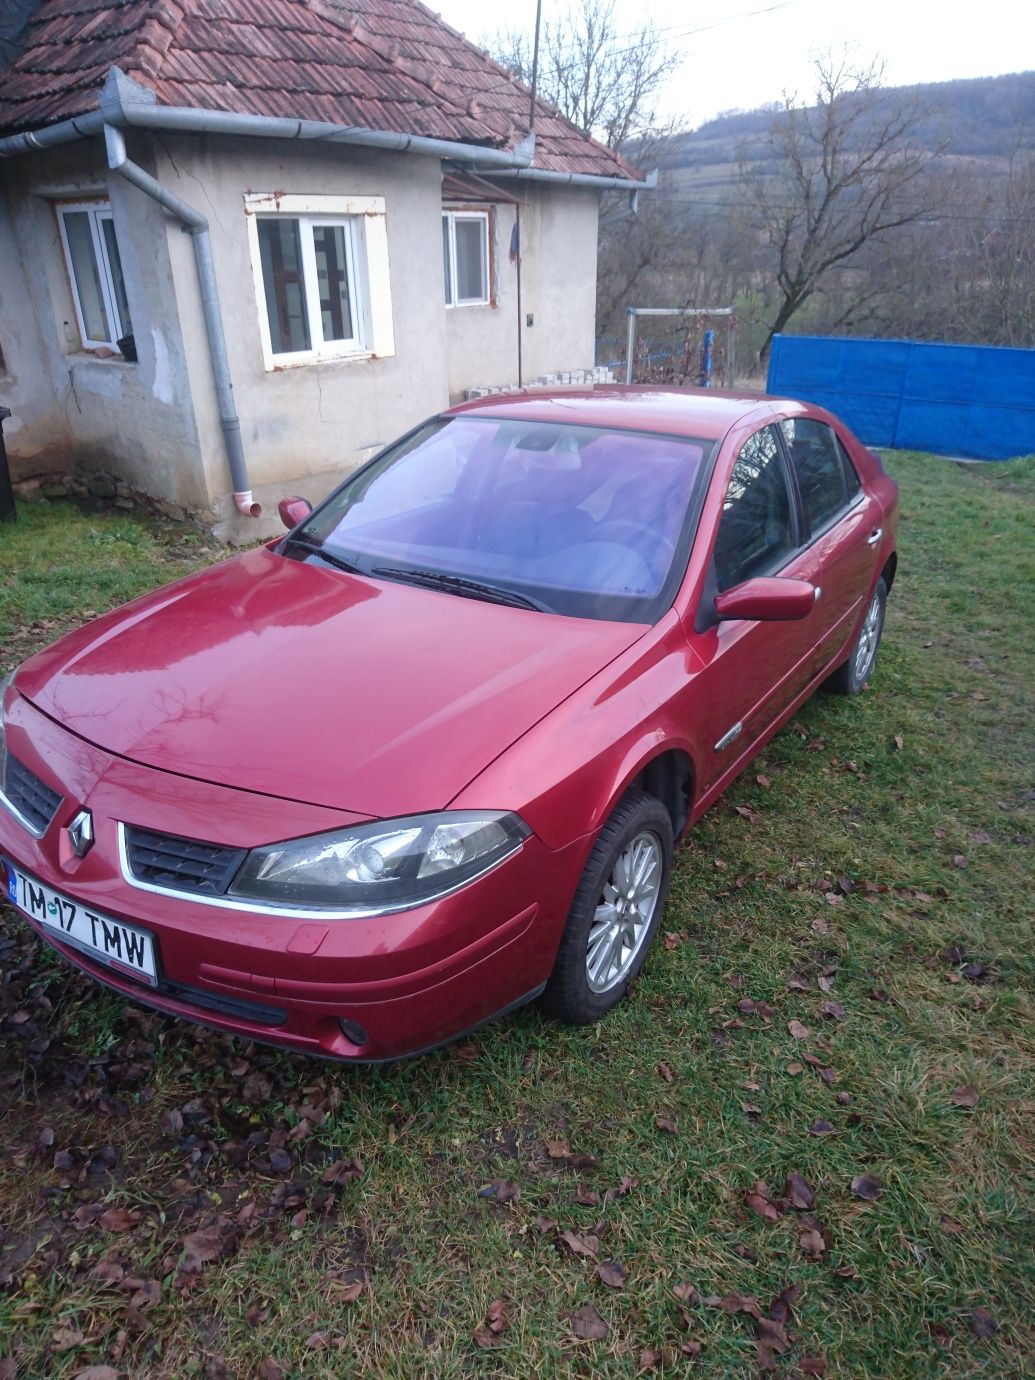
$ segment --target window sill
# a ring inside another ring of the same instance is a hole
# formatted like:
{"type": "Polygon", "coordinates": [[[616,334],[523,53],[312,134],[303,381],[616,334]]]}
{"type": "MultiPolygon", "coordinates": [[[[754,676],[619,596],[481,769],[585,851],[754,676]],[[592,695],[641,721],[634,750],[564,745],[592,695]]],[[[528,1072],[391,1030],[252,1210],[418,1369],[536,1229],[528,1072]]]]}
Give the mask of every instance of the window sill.
{"type": "Polygon", "coordinates": [[[101,356],[90,350],[79,349],[67,352],[65,357],[72,365],[94,364],[101,366],[115,365],[120,366],[135,367],[134,362],[128,360],[121,354],[117,353],[101,356]]]}
{"type": "Polygon", "coordinates": [[[371,350],[358,350],[345,353],[333,353],[318,355],[272,355],[265,360],[265,372],[270,373],[323,365],[347,364],[371,361],[384,357],[371,350]]]}

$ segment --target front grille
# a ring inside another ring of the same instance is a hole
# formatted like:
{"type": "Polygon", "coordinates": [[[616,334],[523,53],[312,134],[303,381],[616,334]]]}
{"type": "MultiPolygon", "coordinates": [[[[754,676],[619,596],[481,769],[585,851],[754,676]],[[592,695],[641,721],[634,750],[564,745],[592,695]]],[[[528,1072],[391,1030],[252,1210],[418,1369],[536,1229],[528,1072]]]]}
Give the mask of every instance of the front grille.
{"type": "Polygon", "coordinates": [[[3,787],[4,795],[37,833],[42,834],[51,822],[61,802],[61,796],[47,785],[22,763],[8,753],[6,759],[3,787]]]}
{"type": "Polygon", "coordinates": [[[223,895],[246,856],[246,850],[230,848],[126,826],[125,833],[128,865],[133,878],[142,882],[171,889],[208,895],[223,895]]]}

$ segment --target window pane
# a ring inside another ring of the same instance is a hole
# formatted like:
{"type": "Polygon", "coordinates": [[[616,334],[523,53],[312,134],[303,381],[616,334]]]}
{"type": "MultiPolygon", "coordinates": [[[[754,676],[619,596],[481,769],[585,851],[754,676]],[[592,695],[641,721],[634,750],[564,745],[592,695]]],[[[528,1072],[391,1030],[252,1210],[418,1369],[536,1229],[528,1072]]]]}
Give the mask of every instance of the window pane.
{"type": "Polygon", "coordinates": [[[445,287],[445,299],[447,304],[454,304],[454,291],[452,277],[450,247],[451,225],[451,218],[445,214],[442,218],[443,248],[443,260],[445,287]]]}
{"type": "Polygon", "coordinates": [[[845,475],[834,434],[825,424],[810,419],[794,418],[780,423],[798,485],[810,529],[814,531],[826,524],[848,502],[845,475]]]}
{"type": "Polygon", "coordinates": [[[743,448],[734,466],[727,492],[717,535],[714,558],[719,590],[725,590],[755,575],[778,567],[781,558],[794,550],[794,540],[789,497],[773,429],[766,427],[752,436],[743,448]]]}
{"type": "Polygon", "coordinates": [[[313,233],[323,337],[325,342],[351,340],[355,336],[349,292],[346,231],[344,226],[314,226],[313,233]]]}
{"type": "Polygon", "coordinates": [[[457,279],[457,301],[483,301],[487,299],[486,244],[486,223],[483,218],[469,220],[456,219],[455,223],[457,279]]]}
{"type": "Polygon", "coordinates": [[[115,306],[120,318],[118,334],[120,338],[132,332],[132,326],[121,261],[112,218],[108,216],[99,217],[115,299],[115,306]]]}
{"type": "Polygon", "coordinates": [[[272,350],[275,355],[310,350],[310,340],[301,265],[299,220],[285,217],[259,218],[257,225],[263,281],[269,324],[272,350]]]}
{"type": "Polygon", "coordinates": [[[84,211],[63,212],[66,235],[78,299],[88,341],[109,343],[112,339],[105,308],[100,276],[91,233],[89,212],[84,211]]]}

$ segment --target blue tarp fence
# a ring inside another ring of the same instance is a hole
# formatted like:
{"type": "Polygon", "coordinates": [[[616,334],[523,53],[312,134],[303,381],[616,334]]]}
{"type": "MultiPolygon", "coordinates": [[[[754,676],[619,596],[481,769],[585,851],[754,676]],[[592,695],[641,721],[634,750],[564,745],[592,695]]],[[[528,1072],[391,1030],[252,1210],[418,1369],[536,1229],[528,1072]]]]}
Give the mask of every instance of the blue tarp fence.
{"type": "Polygon", "coordinates": [[[919,450],[980,460],[996,460],[1035,453],[1035,350],[892,340],[777,335],[773,340],[767,386],[768,392],[814,402],[838,414],[865,444],[919,450]]]}

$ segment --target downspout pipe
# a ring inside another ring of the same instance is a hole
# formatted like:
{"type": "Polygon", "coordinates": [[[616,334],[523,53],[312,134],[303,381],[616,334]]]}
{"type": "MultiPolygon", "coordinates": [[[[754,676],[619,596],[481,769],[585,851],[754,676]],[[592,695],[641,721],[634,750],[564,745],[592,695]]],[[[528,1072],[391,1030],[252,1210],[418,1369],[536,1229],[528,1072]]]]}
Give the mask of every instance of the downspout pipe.
{"type": "Polygon", "coordinates": [[[185,231],[191,235],[214,382],[235,506],[245,516],[256,518],[262,514],[261,504],[254,502],[243,449],[240,422],[236,411],[213,260],[208,220],[187,203],[164,187],[153,177],[129,159],[121,131],[107,124],[103,127],[109,168],[151,198],[177,219],[185,231]]]}

